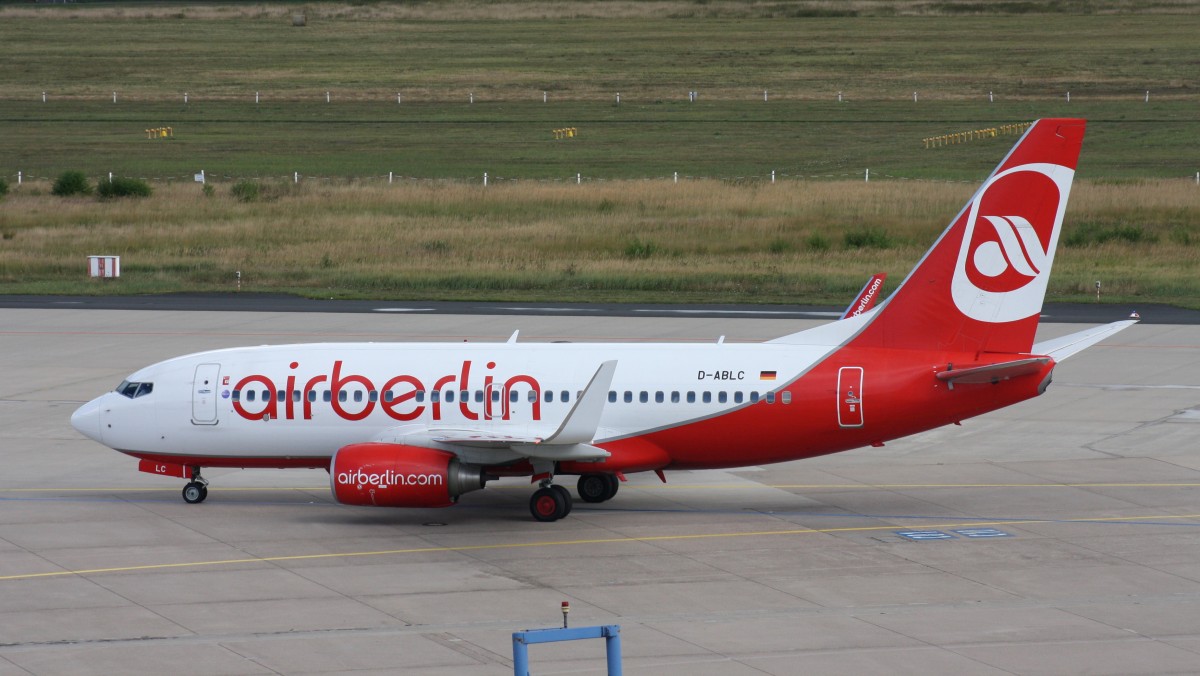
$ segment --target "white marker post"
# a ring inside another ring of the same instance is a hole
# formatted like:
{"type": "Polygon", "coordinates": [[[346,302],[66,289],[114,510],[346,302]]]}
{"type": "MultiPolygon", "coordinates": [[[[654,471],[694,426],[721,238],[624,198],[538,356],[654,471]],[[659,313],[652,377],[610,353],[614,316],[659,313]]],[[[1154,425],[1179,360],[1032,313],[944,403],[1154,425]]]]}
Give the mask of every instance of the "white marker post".
{"type": "Polygon", "coordinates": [[[473,104],[474,100],[473,93],[472,91],[470,94],[469,92],[469,103],[472,104],[473,104]]]}
{"type": "Polygon", "coordinates": [[[766,102],[768,101],[768,90],[764,89],[763,94],[763,101],[766,102]]]}
{"type": "Polygon", "coordinates": [[[548,101],[548,92],[544,91],[543,92],[543,103],[547,103],[548,101]]]}
{"type": "Polygon", "coordinates": [[[1070,93],[1068,90],[1066,93],[1066,102],[1069,103],[1070,101],[1070,93]]]}
{"type": "Polygon", "coordinates": [[[616,95],[616,105],[620,106],[620,94],[619,91],[616,95]]]}
{"type": "Polygon", "coordinates": [[[993,93],[992,91],[989,91],[989,103],[993,103],[994,102],[993,93]]]}
{"type": "Polygon", "coordinates": [[[397,92],[396,96],[397,100],[397,104],[399,105],[402,103],[402,99],[401,94],[400,92],[397,92]]]}
{"type": "Polygon", "coordinates": [[[393,172],[389,172],[388,177],[388,182],[390,186],[393,182],[393,172]]]}
{"type": "Polygon", "coordinates": [[[913,93],[913,101],[916,102],[918,101],[918,94],[915,90],[913,93]]]}
{"type": "Polygon", "coordinates": [[[111,184],[113,181],[113,174],[110,170],[110,172],[108,172],[108,182],[111,184]]]}
{"type": "Polygon", "coordinates": [[[674,173],[674,183],[677,184],[678,182],[678,173],[676,170],[674,173]]]}
{"type": "MultiPolygon", "coordinates": [[[[19,170],[18,175],[18,185],[19,187],[22,183],[23,176],[23,172],[19,170]]],[[[1200,182],[1200,173],[1198,173],[1198,182],[1200,182]]]]}
{"type": "Polygon", "coordinates": [[[257,90],[255,93],[255,103],[258,104],[260,99],[260,94],[257,90]]]}
{"type": "Polygon", "coordinates": [[[843,102],[843,94],[840,90],[837,95],[838,102],[841,103],[843,102]]]}
{"type": "Polygon", "coordinates": [[[485,188],[488,184],[488,173],[484,171],[483,176],[483,185],[485,188]]]}
{"type": "Polygon", "coordinates": [[[776,180],[776,174],[775,170],[771,170],[771,183],[774,184],[776,180]]]}
{"type": "Polygon", "coordinates": [[[577,178],[577,185],[581,184],[581,173],[577,173],[576,180],[577,178]]]}
{"type": "Polygon", "coordinates": [[[113,95],[113,102],[114,104],[117,103],[117,94],[114,90],[113,95]]]}
{"type": "Polygon", "coordinates": [[[299,179],[299,175],[298,172],[294,172],[294,183],[298,184],[299,179]]]}
{"type": "Polygon", "coordinates": [[[183,97],[185,105],[188,103],[188,93],[186,92],[185,91],[183,97]]]}
{"type": "Polygon", "coordinates": [[[1145,95],[1145,103],[1148,103],[1149,101],[1149,90],[1146,90],[1145,95]]]}
{"type": "Polygon", "coordinates": [[[868,167],[865,171],[865,182],[869,182],[869,169],[868,167]]]}
{"type": "Polygon", "coordinates": [[[330,93],[328,90],[326,93],[326,102],[329,103],[331,102],[331,98],[330,93]]]}
{"type": "Polygon", "coordinates": [[[42,102],[45,103],[47,102],[47,94],[44,90],[42,93],[42,102]]]}

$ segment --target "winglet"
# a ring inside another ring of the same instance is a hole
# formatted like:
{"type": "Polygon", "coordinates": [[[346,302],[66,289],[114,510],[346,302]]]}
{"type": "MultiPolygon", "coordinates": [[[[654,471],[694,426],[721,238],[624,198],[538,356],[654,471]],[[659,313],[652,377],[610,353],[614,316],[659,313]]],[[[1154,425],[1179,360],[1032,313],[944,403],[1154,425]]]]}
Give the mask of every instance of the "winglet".
{"type": "Polygon", "coordinates": [[[617,361],[611,360],[602,363],[558,429],[541,443],[544,444],[566,445],[571,444],[589,444],[595,437],[611,383],[617,366],[617,361]]]}
{"type": "Polygon", "coordinates": [[[509,338],[506,342],[510,344],[516,343],[519,335],[519,329],[514,331],[514,332],[509,338]]]}
{"type": "Polygon", "coordinates": [[[883,284],[888,274],[880,272],[872,276],[867,282],[851,304],[847,307],[840,319],[845,319],[862,314],[873,307],[882,290],[883,284]]]}

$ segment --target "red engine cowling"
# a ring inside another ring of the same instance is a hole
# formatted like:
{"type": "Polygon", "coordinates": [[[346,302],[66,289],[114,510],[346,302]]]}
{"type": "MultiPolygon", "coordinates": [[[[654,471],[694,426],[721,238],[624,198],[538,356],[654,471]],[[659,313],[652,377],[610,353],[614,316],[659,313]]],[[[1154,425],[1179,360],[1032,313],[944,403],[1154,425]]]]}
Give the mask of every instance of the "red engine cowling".
{"type": "Polygon", "coordinates": [[[453,453],[433,449],[404,445],[373,442],[347,445],[334,453],[330,468],[331,489],[335,500],[341,504],[395,507],[444,507],[454,504],[461,494],[482,488],[489,478],[480,466],[461,463],[453,453]]]}

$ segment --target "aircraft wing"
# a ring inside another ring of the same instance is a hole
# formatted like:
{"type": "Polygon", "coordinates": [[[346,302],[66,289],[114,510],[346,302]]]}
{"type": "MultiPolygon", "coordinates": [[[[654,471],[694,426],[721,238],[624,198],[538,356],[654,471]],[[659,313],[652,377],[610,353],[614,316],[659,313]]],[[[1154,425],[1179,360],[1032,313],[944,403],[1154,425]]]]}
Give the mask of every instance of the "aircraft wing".
{"type": "Polygon", "coordinates": [[[614,359],[602,363],[559,426],[543,435],[535,434],[505,434],[486,429],[450,428],[403,429],[403,438],[409,443],[424,441],[470,449],[504,451],[535,459],[562,460],[596,460],[609,457],[609,452],[589,444],[597,435],[601,417],[617,364],[614,359]]]}

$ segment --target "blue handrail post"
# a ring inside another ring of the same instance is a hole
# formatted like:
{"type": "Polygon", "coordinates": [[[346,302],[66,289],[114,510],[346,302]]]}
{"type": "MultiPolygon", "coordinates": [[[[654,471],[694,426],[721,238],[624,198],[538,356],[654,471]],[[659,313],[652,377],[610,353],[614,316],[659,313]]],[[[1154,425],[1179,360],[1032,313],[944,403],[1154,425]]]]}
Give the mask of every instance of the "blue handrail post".
{"type": "Polygon", "coordinates": [[[529,676],[529,667],[528,646],[532,644],[598,638],[605,638],[608,676],[622,676],[620,629],[619,624],[587,627],[552,629],[539,629],[516,632],[512,633],[514,676],[529,676]]]}
{"type": "Polygon", "coordinates": [[[529,676],[529,670],[528,647],[525,642],[523,632],[516,632],[512,635],[513,647],[514,676],[529,676]]]}
{"type": "Polygon", "coordinates": [[[608,676],[622,676],[623,673],[620,628],[618,625],[608,625],[604,627],[604,633],[606,641],[606,654],[608,670],[608,676]]]}

